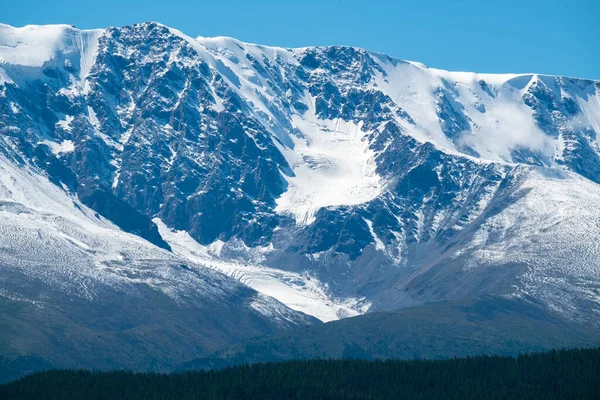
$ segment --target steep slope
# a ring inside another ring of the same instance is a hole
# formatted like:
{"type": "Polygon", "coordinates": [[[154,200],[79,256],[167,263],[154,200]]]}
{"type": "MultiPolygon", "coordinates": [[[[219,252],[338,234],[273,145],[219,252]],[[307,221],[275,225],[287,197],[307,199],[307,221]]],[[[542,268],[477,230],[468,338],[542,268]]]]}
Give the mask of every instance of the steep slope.
{"type": "Polygon", "coordinates": [[[600,163],[597,133],[600,128],[600,83],[591,80],[535,75],[497,75],[447,72],[350,47],[286,49],[247,44],[230,38],[192,38],[155,22],[96,31],[82,31],[66,26],[12,28],[4,25],[0,31],[0,101],[2,150],[16,159],[27,160],[45,171],[53,181],[77,194],[81,202],[128,232],[227,273],[301,311],[329,320],[372,310],[390,310],[430,301],[452,300],[482,294],[507,294],[533,297],[570,318],[595,322],[600,311],[598,249],[592,238],[599,234],[597,204],[600,163]],[[191,239],[179,241],[181,231],[191,239]]]}
{"type": "Polygon", "coordinates": [[[66,191],[54,185],[28,165],[15,162],[0,156],[0,310],[0,380],[14,378],[31,371],[52,367],[106,369],[167,370],[194,355],[200,356],[243,339],[281,329],[302,326],[316,321],[306,315],[294,312],[280,303],[212,270],[176,256],[136,236],[126,233],[79,202],[66,191]]]}

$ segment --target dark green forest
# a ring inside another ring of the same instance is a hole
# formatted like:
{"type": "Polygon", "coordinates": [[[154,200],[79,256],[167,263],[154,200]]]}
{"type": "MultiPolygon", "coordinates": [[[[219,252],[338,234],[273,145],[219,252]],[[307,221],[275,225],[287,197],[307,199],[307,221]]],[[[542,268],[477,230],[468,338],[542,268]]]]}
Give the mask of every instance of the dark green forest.
{"type": "Polygon", "coordinates": [[[82,370],[55,370],[33,374],[0,387],[0,400],[27,399],[65,400],[76,399],[94,400],[107,399],[151,400],[168,399],[418,399],[600,399],[600,348],[592,349],[561,350],[538,354],[522,355],[516,358],[487,356],[433,361],[420,360],[404,361],[319,360],[259,364],[238,366],[217,371],[204,371],[164,374],[117,372],[94,372],[82,370]]]}

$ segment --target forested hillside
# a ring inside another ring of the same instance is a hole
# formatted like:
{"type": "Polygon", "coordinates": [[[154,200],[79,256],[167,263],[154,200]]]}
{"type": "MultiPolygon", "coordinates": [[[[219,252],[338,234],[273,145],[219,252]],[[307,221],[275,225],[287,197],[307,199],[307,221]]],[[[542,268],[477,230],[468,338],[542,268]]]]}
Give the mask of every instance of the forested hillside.
{"type": "Polygon", "coordinates": [[[216,371],[192,372],[167,375],[163,374],[136,374],[128,372],[53,371],[34,374],[0,387],[0,398],[4,400],[28,399],[65,400],[75,399],[98,400],[108,399],[151,400],[178,399],[362,399],[534,399],[594,399],[600,397],[600,348],[580,350],[564,350],[516,357],[483,357],[430,361],[421,360],[403,361],[320,360],[248,365],[216,371]]]}

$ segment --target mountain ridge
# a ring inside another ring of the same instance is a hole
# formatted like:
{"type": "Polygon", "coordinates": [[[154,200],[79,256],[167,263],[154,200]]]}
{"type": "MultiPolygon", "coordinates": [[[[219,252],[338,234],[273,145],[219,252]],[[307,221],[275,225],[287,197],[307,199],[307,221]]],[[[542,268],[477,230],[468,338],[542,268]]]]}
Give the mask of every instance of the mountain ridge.
{"type": "MultiPolygon", "coordinates": [[[[318,322],[313,317],[325,322],[375,311],[394,311],[433,302],[450,302],[487,295],[532,299],[569,320],[597,325],[600,307],[600,249],[593,239],[600,236],[600,81],[543,75],[497,75],[441,71],[354,47],[334,46],[289,49],[254,45],[223,38],[194,39],[163,25],[152,22],[83,32],[67,25],[14,28],[0,24],[0,166],[5,173],[0,180],[0,228],[12,233],[0,238],[0,267],[7,275],[1,295],[12,301],[34,304],[44,292],[52,293],[57,303],[72,299],[84,309],[86,291],[113,289],[135,304],[148,288],[152,299],[167,295],[157,306],[192,304],[200,310],[210,300],[220,310],[211,322],[222,329],[240,312],[253,321],[252,335],[318,322]],[[229,301],[243,292],[247,298],[238,307],[229,301]]],[[[114,318],[126,325],[132,322],[124,311],[114,318]]]]}
{"type": "MultiPolygon", "coordinates": [[[[366,47],[357,46],[342,44],[335,44],[291,47],[287,46],[269,45],[241,40],[231,36],[222,35],[214,36],[190,36],[177,29],[164,24],[158,21],[149,20],[144,22],[119,26],[111,26],[110,28],[118,28],[132,25],[149,24],[155,24],[167,28],[192,40],[200,41],[204,40],[218,40],[231,41],[265,48],[291,50],[304,50],[314,48],[346,47],[365,51],[375,55],[383,56],[399,61],[409,63],[424,69],[436,71],[443,73],[473,75],[481,76],[482,78],[499,77],[501,81],[506,81],[502,78],[532,77],[534,76],[549,77],[555,77],[571,79],[586,80],[594,82],[600,81],[600,79],[560,74],[529,72],[476,72],[465,70],[454,70],[432,67],[419,61],[414,60],[410,60],[395,56],[391,56],[384,52],[371,50],[366,47]]],[[[12,29],[31,29],[47,27],[52,27],[66,29],[70,29],[82,32],[97,32],[104,31],[109,28],[78,28],[76,26],[68,24],[28,24],[20,27],[0,22],[0,27],[12,29]]]]}
{"type": "MultiPolygon", "coordinates": [[[[69,185],[85,203],[126,230],[166,247],[151,219],[158,218],[170,229],[187,232],[202,245],[225,241],[224,252],[239,253],[237,239],[250,248],[269,247],[280,228],[300,234],[300,252],[313,257],[328,249],[356,260],[371,243],[392,262],[411,263],[392,249],[403,236],[407,246],[422,235],[409,232],[424,225],[418,208],[399,220],[399,212],[409,212],[409,202],[428,200],[426,193],[442,183],[449,192],[468,190],[463,174],[480,181],[477,204],[467,204],[467,223],[475,218],[515,165],[567,168],[592,180],[599,179],[600,157],[595,132],[598,118],[588,112],[599,96],[590,97],[598,82],[557,77],[503,75],[501,80],[485,82],[481,75],[423,70],[421,66],[350,47],[288,49],[250,45],[230,39],[194,39],[161,24],[147,23],[99,31],[79,31],[67,26],[7,28],[25,36],[23,41],[4,35],[4,42],[16,41],[15,50],[38,38],[40,28],[56,31],[48,46],[54,55],[39,66],[38,59],[24,76],[18,64],[14,77],[24,82],[4,85],[20,96],[55,98],[43,107],[22,101],[6,103],[7,116],[23,127],[22,113],[33,123],[41,115],[42,130],[30,124],[27,141],[46,145],[50,152],[37,145],[37,156],[24,155],[43,166],[51,163],[55,180],[69,185]],[[316,221],[319,212],[352,228],[340,231],[349,242],[335,244],[336,228],[330,233],[316,221]],[[93,55],[72,37],[91,33],[93,55]],[[587,118],[581,127],[572,127],[572,118],[587,118]],[[56,45],[56,38],[66,37],[75,44],[56,45]],[[450,181],[439,173],[445,169],[456,174],[450,181]],[[367,216],[354,214],[368,206],[367,216]],[[304,231],[291,227],[293,219],[304,231]],[[127,222],[131,215],[139,215],[133,223],[127,222]],[[398,160],[413,164],[406,168],[398,160]],[[207,212],[210,203],[218,208],[207,212]],[[156,44],[146,47],[143,40],[156,44]]],[[[442,211],[463,195],[439,193],[428,236],[437,231],[442,211]]],[[[279,263],[285,263],[286,243],[279,243],[282,251],[264,253],[279,263]]],[[[3,49],[4,69],[14,68],[6,61],[10,48],[3,49]]],[[[461,222],[447,232],[450,237],[462,229],[461,222]]],[[[17,126],[5,126],[5,132],[24,129],[17,126]]]]}

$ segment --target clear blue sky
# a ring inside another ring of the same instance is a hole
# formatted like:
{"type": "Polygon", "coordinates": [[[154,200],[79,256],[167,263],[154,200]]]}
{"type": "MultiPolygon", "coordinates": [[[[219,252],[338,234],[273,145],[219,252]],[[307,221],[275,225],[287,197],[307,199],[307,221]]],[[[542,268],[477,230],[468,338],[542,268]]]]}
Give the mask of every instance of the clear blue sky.
{"type": "Polygon", "coordinates": [[[453,70],[485,72],[534,72],[600,79],[600,0],[414,0],[410,1],[356,0],[250,1],[213,0],[209,2],[198,0],[93,0],[0,0],[0,22],[18,26],[29,24],[66,23],[82,28],[93,28],[128,24],[152,20],[174,27],[191,36],[231,36],[248,42],[289,47],[340,44],[364,47],[400,58],[422,62],[432,67],[453,70]]]}

